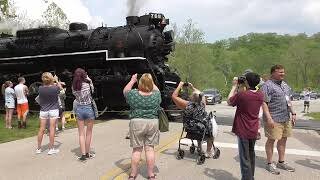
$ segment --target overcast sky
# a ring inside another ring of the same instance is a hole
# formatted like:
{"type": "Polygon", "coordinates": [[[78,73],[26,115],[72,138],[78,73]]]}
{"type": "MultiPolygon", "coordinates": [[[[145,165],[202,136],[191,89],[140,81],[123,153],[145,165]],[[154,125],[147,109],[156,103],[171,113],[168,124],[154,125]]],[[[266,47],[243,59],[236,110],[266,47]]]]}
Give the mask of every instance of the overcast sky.
{"type": "MultiPolygon", "coordinates": [[[[320,31],[320,0],[135,0],[142,5],[138,15],[142,15],[151,12],[157,12],[162,13],[173,22],[177,23],[181,27],[190,18],[197,23],[197,26],[205,32],[205,38],[207,42],[213,42],[217,40],[225,39],[242,35],[252,32],[275,32],[281,34],[295,34],[304,32],[310,35],[320,31]]],[[[105,24],[109,26],[117,26],[125,24],[125,18],[128,12],[127,0],[53,0],[62,8],[67,15],[70,21],[78,21],[88,23],[94,26],[105,24]]],[[[19,12],[23,12],[33,18],[40,18],[42,12],[46,9],[43,0],[15,0],[19,12]]]]}

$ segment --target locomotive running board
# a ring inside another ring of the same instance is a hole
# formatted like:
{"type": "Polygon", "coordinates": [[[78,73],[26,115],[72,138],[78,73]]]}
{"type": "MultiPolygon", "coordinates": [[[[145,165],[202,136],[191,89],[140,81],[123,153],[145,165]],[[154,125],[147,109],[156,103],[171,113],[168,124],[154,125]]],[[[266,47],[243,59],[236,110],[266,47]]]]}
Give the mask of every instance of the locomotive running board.
{"type": "MultiPolygon", "coordinates": [[[[106,60],[110,60],[108,58],[108,50],[98,50],[96,51],[89,51],[79,52],[67,53],[51,54],[42,55],[30,56],[15,57],[7,58],[0,58],[0,61],[11,60],[30,59],[37,58],[52,57],[69,56],[78,55],[95,54],[101,53],[105,53],[106,57],[106,60]]],[[[118,59],[116,58],[109,58],[112,59],[118,59]]]]}

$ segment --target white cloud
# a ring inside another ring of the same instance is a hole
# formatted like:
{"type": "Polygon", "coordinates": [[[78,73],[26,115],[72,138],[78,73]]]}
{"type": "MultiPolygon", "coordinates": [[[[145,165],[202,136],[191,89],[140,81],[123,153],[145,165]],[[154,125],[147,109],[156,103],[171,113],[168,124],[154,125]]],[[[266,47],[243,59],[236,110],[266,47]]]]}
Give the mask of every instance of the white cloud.
{"type": "MultiPolygon", "coordinates": [[[[71,23],[72,22],[83,22],[88,24],[91,26],[95,27],[100,25],[103,20],[101,16],[92,16],[89,11],[85,4],[86,2],[84,3],[80,0],[47,0],[49,3],[53,1],[54,2],[64,11],[71,23]]],[[[42,17],[42,13],[46,10],[47,6],[47,4],[43,1],[45,0],[15,0],[15,3],[17,7],[18,13],[24,13],[28,16],[33,19],[41,19],[42,17]]]]}

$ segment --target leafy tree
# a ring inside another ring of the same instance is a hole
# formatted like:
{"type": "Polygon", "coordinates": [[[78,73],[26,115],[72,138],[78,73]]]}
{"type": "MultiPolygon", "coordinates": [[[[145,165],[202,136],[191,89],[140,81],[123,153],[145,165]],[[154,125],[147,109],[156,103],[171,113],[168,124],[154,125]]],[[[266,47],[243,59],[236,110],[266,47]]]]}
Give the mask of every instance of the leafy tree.
{"type": "MultiPolygon", "coordinates": [[[[67,17],[63,10],[54,2],[51,2],[48,6],[47,10],[43,13],[42,17],[43,17],[44,24],[51,26],[60,27],[60,28],[67,29],[70,22],[67,17]]],[[[47,2],[46,0],[45,2],[47,2]]]]}

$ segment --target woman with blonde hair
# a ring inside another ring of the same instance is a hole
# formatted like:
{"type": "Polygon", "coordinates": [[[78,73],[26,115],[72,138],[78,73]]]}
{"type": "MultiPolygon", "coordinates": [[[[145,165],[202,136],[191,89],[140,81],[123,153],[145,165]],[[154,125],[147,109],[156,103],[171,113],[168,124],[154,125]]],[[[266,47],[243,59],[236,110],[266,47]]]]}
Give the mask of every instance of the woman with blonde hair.
{"type": "Polygon", "coordinates": [[[43,137],[46,126],[47,120],[49,119],[50,126],[49,137],[49,148],[48,155],[50,155],[55,154],[59,152],[59,149],[54,149],[54,145],[55,125],[57,120],[59,117],[59,108],[58,97],[59,93],[62,88],[62,87],[56,76],[54,78],[53,75],[49,72],[44,72],[41,77],[42,79],[43,85],[39,87],[39,96],[40,112],[39,116],[40,120],[40,126],[38,134],[38,147],[36,151],[37,154],[40,154],[42,152],[41,147],[43,137]]]}
{"type": "Polygon", "coordinates": [[[155,158],[154,146],[159,144],[159,140],[160,132],[159,134],[158,115],[158,110],[160,109],[161,97],[160,92],[158,88],[154,83],[151,74],[146,73],[141,76],[138,85],[138,89],[132,89],[133,85],[137,82],[137,74],[134,74],[131,78],[130,82],[127,84],[123,90],[123,93],[130,107],[130,122],[129,126],[130,140],[130,145],[133,149],[132,153],[131,166],[131,173],[128,179],[136,179],[138,171],[138,166],[143,148],[145,152],[147,165],[148,179],[154,180],[156,176],[153,171],[154,170],[155,158]]]}
{"type": "Polygon", "coordinates": [[[6,108],[5,123],[6,121],[5,127],[9,129],[12,129],[11,120],[12,122],[12,116],[15,106],[15,93],[13,88],[13,83],[10,81],[6,81],[2,86],[2,92],[5,98],[5,110],[6,108]]]}
{"type": "MultiPolygon", "coordinates": [[[[178,108],[184,110],[184,119],[194,119],[205,118],[207,115],[205,108],[205,100],[201,92],[197,89],[190,83],[188,83],[180,82],[178,86],[175,90],[172,95],[172,99],[178,108]],[[188,88],[191,88],[192,92],[192,93],[189,98],[190,98],[190,101],[183,99],[179,97],[179,93],[182,88],[184,86],[188,88]]],[[[207,137],[207,151],[205,154],[206,158],[217,158],[213,152],[217,150],[213,147],[213,141],[214,139],[212,134],[213,133],[208,133],[206,139],[207,137]]],[[[212,128],[208,128],[210,132],[211,132],[210,129],[212,128]]]]}

